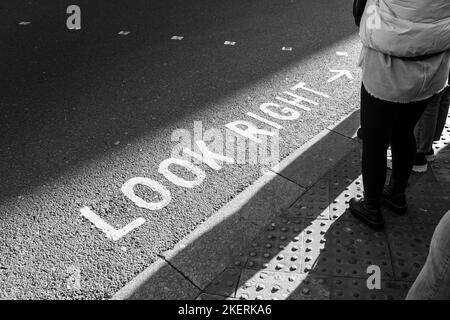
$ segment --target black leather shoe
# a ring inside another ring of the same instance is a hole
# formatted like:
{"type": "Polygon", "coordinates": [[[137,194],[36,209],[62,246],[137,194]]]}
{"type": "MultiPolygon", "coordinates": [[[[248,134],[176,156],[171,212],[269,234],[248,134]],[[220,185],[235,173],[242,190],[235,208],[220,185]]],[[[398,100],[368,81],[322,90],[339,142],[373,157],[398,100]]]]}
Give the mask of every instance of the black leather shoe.
{"type": "Polygon", "coordinates": [[[380,210],[379,205],[373,201],[364,198],[360,199],[352,198],[349,202],[350,211],[355,217],[364,222],[370,226],[375,229],[381,229],[384,225],[384,220],[381,214],[380,210]]]}
{"type": "Polygon", "coordinates": [[[406,213],[408,208],[405,195],[404,193],[394,193],[388,185],[383,191],[381,198],[381,204],[389,208],[394,212],[401,215],[406,213]]]}

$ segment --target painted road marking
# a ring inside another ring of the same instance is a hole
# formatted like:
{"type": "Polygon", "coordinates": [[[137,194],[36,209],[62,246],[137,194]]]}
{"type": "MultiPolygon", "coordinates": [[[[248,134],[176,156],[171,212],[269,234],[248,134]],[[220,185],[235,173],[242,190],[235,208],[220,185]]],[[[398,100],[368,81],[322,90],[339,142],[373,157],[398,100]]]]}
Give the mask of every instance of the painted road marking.
{"type": "Polygon", "coordinates": [[[121,190],[125,196],[127,196],[130,200],[134,202],[136,206],[154,211],[155,210],[159,210],[163,208],[169,204],[171,200],[171,196],[170,191],[158,182],[147,178],[141,177],[134,177],[125,182],[122,187],[121,190]],[[163,199],[159,202],[148,202],[139,197],[134,193],[133,188],[137,185],[142,185],[147,187],[160,194],[163,199]]]}
{"type": "Polygon", "coordinates": [[[17,24],[22,25],[28,25],[32,23],[28,21],[27,21],[22,21],[17,24]]]}
{"type": "MultiPolygon", "coordinates": [[[[263,112],[276,119],[281,120],[296,120],[300,117],[300,113],[298,111],[288,107],[283,107],[279,104],[273,103],[264,103],[260,105],[259,109],[263,112]],[[275,112],[273,111],[272,107],[276,108],[277,109],[281,109],[281,113],[275,112]]],[[[274,127],[278,129],[282,129],[283,127],[281,125],[277,125],[280,127],[274,126],[274,127]]],[[[249,113],[246,114],[249,115],[249,113]]]]}
{"type": "Polygon", "coordinates": [[[283,126],[279,125],[279,124],[264,118],[251,112],[248,112],[247,115],[258,120],[271,126],[277,129],[283,129],[283,126]]]}
{"type": "Polygon", "coordinates": [[[174,184],[182,187],[189,188],[193,188],[200,185],[206,177],[206,173],[202,170],[194,165],[190,162],[182,159],[173,158],[169,158],[162,161],[159,166],[158,172],[162,174],[165,178],[174,184]],[[177,165],[183,167],[194,174],[197,177],[193,180],[186,180],[178,176],[169,170],[169,165],[177,165]]]}
{"type": "Polygon", "coordinates": [[[120,35],[124,35],[125,36],[131,33],[130,31],[123,31],[123,30],[117,33],[120,35]]]}
{"type": "Polygon", "coordinates": [[[299,89],[302,89],[309,92],[326,98],[330,98],[330,96],[326,94],[314,90],[306,87],[306,83],[302,82],[301,82],[296,85],[290,88],[290,90],[295,91],[299,89]]]}
{"type": "Polygon", "coordinates": [[[346,70],[336,70],[330,69],[330,71],[337,74],[329,79],[328,80],[327,82],[332,82],[342,77],[342,76],[346,76],[348,79],[353,80],[354,78],[351,73],[350,71],[346,70]]]}
{"type": "Polygon", "coordinates": [[[88,207],[84,207],[80,209],[81,215],[90,221],[96,227],[105,233],[106,237],[114,241],[118,240],[130,232],[134,229],[145,223],[145,219],[141,217],[134,220],[130,223],[124,227],[120,229],[116,229],[110,225],[105,221],[101,218],[88,207]]]}
{"type": "Polygon", "coordinates": [[[187,148],[182,149],[184,153],[206,164],[213,169],[217,171],[222,168],[217,162],[217,161],[230,163],[234,163],[235,160],[231,157],[226,156],[212,152],[208,149],[205,142],[201,140],[197,140],[196,144],[203,155],[200,155],[187,148]]]}
{"type": "Polygon", "coordinates": [[[307,111],[311,111],[311,109],[299,103],[302,102],[306,102],[312,104],[316,106],[318,105],[318,103],[312,100],[297,95],[293,93],[288,91],[284,91],[283,94],[287,95],[295,99],[288,99],[281,97],[277,96],[276,99],[285,103],[287,103],[294,106],[304,110],[307,111]]]}
{"type": "Polygon", "coordinates": [[[337,50],[336,55],[341,56],[348,56],[348,53],[344,51],[338,51],[337,50]]]}
{"type": "MultiPolygon", "coordinates": [[[[173,157],[163,160],[159,165],[158,172],[175,185],[186,188],[194,188],[202,184],[206,177],[205,171],[192,163],[194,159],[200,161],[199,165],[204,164],[215,170],[222,169],[221,163],[235,163],[235,159],[211,152],[207,147],[205,142],[201,138],[194,140],[201,154],[194,152],[188,148],[182,149],[183,153],[190,157],[190,161],[173,157]],[[175,165],[183,168],[194,175],[193,180],[186,180],[170,170],[170,165],[175,165]]],[[[284,104],[266,102],[260,105],[258,110],[274,119],[285,121],[299,120],[301,114],[297,108],[307,112],[311,111],[311,106],[318,106],[319,102],[298,95],[299,91],[305,91],[324,98],[329,99],[329,95],[307,87],[305,82],[300,82],[292,86],[288,91],[284,91],[274,98],[284,104]],[[292,108],[285,105],[287,104],[296,108],[292,108]],[[308,103],[310,106],[303,105],[308,103]]],[[[125,182],[121,188],[122,193],[138,207],[154,211],[166,207],[172,200],[170,191],[158,181],[142,177],[134,177],[125,182]],[[148,202],[136,195],[132,189],[139,184],[147,187],[160,195],[160,202],[148,202]]],[[[278,130],[285,129],[282,125],[252,112],[247,112],[245,115],[276,129],[269,131],[258,127],[251,122],[242,120],[233,121],[223,126],[228,129],[249,140],[261,144],[267,141],[267,137],[278,136],[278,130]]],[[[147,221],[141,217],[137,218],[121,229],[115,229],[88,207],[80,208],[81,215],[91,222],[111,240],[116,241],[143,224],[147,221]]],[[[353,81],[353,75],[347,70],[338,70],[330,69],[330,72],[337,73],[326,82],[332,82],[344,76],[353,81]]],[[[183,36],[172,36],[170,39],[179,41],[183,39],[183,36]]],[[[337,56],[348,56],[347,52],[337,51],[337,56]]],[[[223,44],[234,46],[236,42],[227,40],[223,44]]],[[[117,34],[127,35],[131,32],[122,30],[117,34]]],[[[282,51],[292,51],[292,47],[282,47],[282,51]]],[[[118,145],[121,141],[117,141],[113,144],[118,145]]]]}
{"type": "Polygon", "coordinates": [[[67,268],[67,273],[70,275],[66,282],[66,286],[67,290],[81,290],[81,269],[75,266],[71,266],[67,268]]]}
{"type": "MultiPolygon", "coordinates": [[[[225,156],[210,151],[207,147],[205,142],[201,138],[195,140],[202,155],[198,154],[187,148],[183,148],[183,153],[191,157],[191,161],[186,160],[173,157],[163,160],[159,165],[158,172],[175,185],[186,188],[193,188],[199,186],[206,179],[206,172],[199,167],[193,164],[192,159],[196,159],[215,170],[219,170],[222,168],[218,162],[234,163],[236,161],[231,157],[225,156]],[[193,180],[187,180],[178,176],[170,170],[169,165],[177,165],[193,173],[195,177],[193,180]]],[[[172,200],[170,191],[159,182],[148,178],[140,177],[134,177],[125,182],[121,188],[122,193],[133,202],[136,206],[150,210],[159,210],[167,206],[172,200]],[[158,193],[161,199],[159,202],[148,202],[136,195],[133,189],[137,184],[145,186],[158,193]]],[[[143,224],[146,220],[141,217],[136,219],[121,229],[116,229],[110,225],[95,213],[88,207],[84,207],[80,209],[81,215],[90,221],[96,227],[105,234],[108,239],[116,241],[143,224]]],[[[262,144],[267,142],[267,137],[278,137],[278,130],[274,131],[269,131],[258,127],[251,122],[242,120],[237,120],[224,125],[228,129],[251,141],[262,144]]],[[[259,106],[259,110],[277,120],[285,120],[289,121],[296,120],[300,117],[300,112],[292,108],[275,103],[264,103],[259,106]]],[[[315,106],[319,105],[316,101],[300,96],[289,91],[285,91],[282,93],[290,98],[284,98],[277,95],[276,99],[290,105],[309,112],[311,109],[300,104],[305,102],[315,106]]],[[[290,90],[295,91],[303,90],[325,98],[330,98],[330,96],[321,92],[308,88],[304,82],[300,82],[290,88],[290,90]]],[[[262,117],[252,112],[247,112],[246,115],[276,129],[284,128],[280,124],[262,117]]]]}

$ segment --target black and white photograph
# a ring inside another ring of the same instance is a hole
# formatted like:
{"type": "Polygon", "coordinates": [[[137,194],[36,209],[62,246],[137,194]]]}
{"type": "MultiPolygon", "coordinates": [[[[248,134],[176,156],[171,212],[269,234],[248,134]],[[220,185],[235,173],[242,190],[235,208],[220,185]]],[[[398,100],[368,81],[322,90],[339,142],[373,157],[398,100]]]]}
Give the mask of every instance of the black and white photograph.
{"type": "Polygon", "coordinates": [[[0,0],[0,301],[118,301],[146,300],[166,315],[188,319],[247,316],[274,317],[285,307],[297,313],[315,300],[450,300],[450,0],[0,0]]]}

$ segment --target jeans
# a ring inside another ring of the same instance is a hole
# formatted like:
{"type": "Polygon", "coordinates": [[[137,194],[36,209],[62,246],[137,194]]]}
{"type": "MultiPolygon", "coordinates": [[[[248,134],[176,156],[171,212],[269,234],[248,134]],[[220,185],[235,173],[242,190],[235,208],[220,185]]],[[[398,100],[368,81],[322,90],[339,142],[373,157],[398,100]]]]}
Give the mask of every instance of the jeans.
{"type": "Polygon", "coordinates": [[[375,201],[379,201],[383,190],[386,178],[386,155],[389,144],[391,145],[392,157],[392,178],[399,191],[403,193],[407,185],[413,165],[416,151],[416,144],[414,134],[414,128],[428,103],[429,99],[421,101],[408,103],[395,103],[378,99],[370,95],[362,84],[361,93],[361,107],[362,149],[362,174],[365,193],[365,197],[370,198],[375,201]]]}
{"type": "Polygon", "coordinates": [[[409,291],[407,295],[406,299],[411,300],[445,300],[450,299],[450,211],[448,211],[441,220],[435,230],[431,242],[428,256],[422,269],[409,291]]]}
{"type": "Polygon", "coordinates": [[[436,95],[431,99],[418,123],[417,124],[414,132],[417,145],[417,153],[427,153],[432,151],[432,147],[433,141],[439,140],[445,125],[450,103],[450,87],[447,87],[445,90],[436,95]]]}

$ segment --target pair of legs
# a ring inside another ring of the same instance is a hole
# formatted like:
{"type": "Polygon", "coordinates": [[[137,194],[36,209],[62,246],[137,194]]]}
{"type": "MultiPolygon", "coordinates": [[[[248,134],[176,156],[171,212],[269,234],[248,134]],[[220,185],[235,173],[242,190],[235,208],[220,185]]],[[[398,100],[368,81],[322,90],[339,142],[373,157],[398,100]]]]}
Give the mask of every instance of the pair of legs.
{"type": "Polygon", "coordinates": [[[434,232],[430,245],[429,253],[426,261],[421,271],[410,289],[406,299],[411,300],[446,300],[450,299],[450,215],[450,211],[444,215],[434,232]]]}
{"type": "Polygon", "coordinates": [[[372,201],[375,206],[380,202],[386,178],[386,153],[389,145],[391,145],[392,159],[392,175],[390,185],[393,185],[396,193],[404,193],[407,186],[413,164],[416,151],[416,143],[414,135],[414,129],[430,99],[416,102],[404,103],[396,103],[378,99],[370,95],[362,84],[361,93],[361,124],[363,139],[362,164],[362,171],[365,194],[366,197],[372,201]]]}
{"type": "Polygon", "coordinates": [[[414,132],[417,144],[417,153],[422,154],[428,154],[433,151],[432,147],[433,141],[438,141],[440,138],[445,125],[450,103],[450,87],[448,87],[440,93],[435,95],[429,102],[422,116],[416,126],[414,132]]]}

